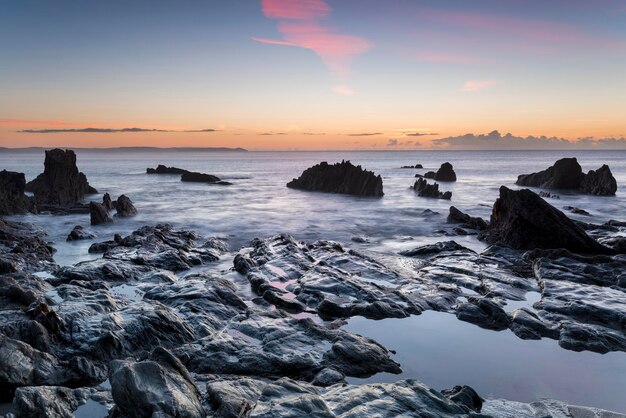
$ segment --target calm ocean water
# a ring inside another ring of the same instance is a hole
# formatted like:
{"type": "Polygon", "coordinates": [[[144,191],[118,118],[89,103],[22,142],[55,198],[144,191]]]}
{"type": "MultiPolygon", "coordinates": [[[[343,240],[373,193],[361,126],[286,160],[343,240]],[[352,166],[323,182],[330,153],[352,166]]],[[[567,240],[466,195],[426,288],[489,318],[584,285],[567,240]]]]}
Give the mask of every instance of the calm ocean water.
{"type": "MultiPolygon", "coordinates": [[[[140,212],[137,217],[94,228],[100,239],[110,239],[114,233],[127,234],[143,225],[165,222],[195,230],[206,236],[226,236],[234,252],[253,238],[288,232],[300,240],[331,239],[349,243],[353,236],[367,237],[370,243],[349,245],[385,252],[391,252],[449,238],[438,236],[434,232],[444,227],[449,206],[454,205],[468,213],[488,218],[501,184],[514,188],[517,175],[545,169],[561,157],[576,156],[585,171],[609,164],[621,188],[616,197],[598,197],[560,193],[561,200],[549,200],[556,207],[575,206],[587,210],[592,217],[569,216],[589,222],[604,222],[610,219],[626,220],[626,151],[510,151],[464,152],[438,151],[390,152],[268,152],[78,151],[78,166],[100,193],[108,192],[114,198],[123,193],[131,198],[140,212]],[[385,197],[373,199],[291,190],[284,185],[305,169],[322,161],[335,162],[347,159],[383,176],[385,197]],[[418,197],[409,187],[415,180],[414,173],[436,170],[446,160],[453,164],[459,180],[441,187],[454,193],[451,202],[418,197]],[[162,164],[213,174],[234,184],[228,187],[180,182],[179,176],[145,175],[145,169],[162,164]],[[399,169],[404,165],[418,164],[424,164],[425,170],[399,169]],[[426,209],[437,211],[439,216],[426,217],[421,213],[426,209]]],[[[469,384],[485,396],[530,401],[543,397],[553,397],[572,403],[595,406],[626,412],[623,389],[626,385],[626,353],[597,354],[568,352],[559,348],[556,341],[521,341],[508,332],[496,333],[440,316],[445,314],[430,313],[407,320],[388,320],[375,322],[356,318],[347,327],[377,339],[390,348],[396,349],[406,377],[417,378],[438,389],[454,384],[469,384]]],[[[65,237],[75,225],[89,226],[89,215],[54,216],[14,216],[43,227],[58,250],[56,258],[60,264],[71,264],[94,257],[86,253],[90,242],[65,243],[65,237]]],[[[17,152],[1,151],[0,169],[24,172],[29,181],[43,170],[43,152],[17,152]]],[[[484,244],[472,237],[456,237],[457,242],[475,249],[484,248],[484,244]]],[[[397,376],[381,375],[372,380],[397,380],[397,376]]],[[[101,195],[91,198],[101,201],[101,195]]]]}

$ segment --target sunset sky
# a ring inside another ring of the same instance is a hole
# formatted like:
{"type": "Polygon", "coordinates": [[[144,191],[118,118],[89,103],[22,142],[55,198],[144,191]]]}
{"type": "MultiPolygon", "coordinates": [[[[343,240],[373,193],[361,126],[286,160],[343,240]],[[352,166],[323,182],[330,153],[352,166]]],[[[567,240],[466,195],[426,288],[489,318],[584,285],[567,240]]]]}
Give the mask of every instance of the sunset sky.
{"type": "Polygon", "coordinates": [[[547,0],[230,0],[176,1],[140,0],[77,1],[0,1],[0,147],[56,146],[85,147],[150,146],[208,147],[221,146],[267,149],[417,149],[449,147],[491,147],[527,141],[542,147],[584,137],[581,147],[607,137],[615,147],[625,147],[626,123],[626,0],[547,0]],[[545,135],[559,140],[540,139],[545,135]]]}

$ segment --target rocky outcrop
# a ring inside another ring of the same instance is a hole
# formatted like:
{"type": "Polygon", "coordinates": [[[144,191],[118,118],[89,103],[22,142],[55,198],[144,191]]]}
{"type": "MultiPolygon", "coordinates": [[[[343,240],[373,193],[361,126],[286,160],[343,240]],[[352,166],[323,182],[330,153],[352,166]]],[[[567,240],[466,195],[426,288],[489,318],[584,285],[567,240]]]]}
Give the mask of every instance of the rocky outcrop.
{"type": "Polygon", "coordinates": [[[38,271],[51,269],[56,266],[53,260],[53,256],[55,249],[49,245],[42,239],[46,234],[42,231],[35,229],[32,225],[18,222],[5,221],[0,217],[0,274],[13,273],[19,271],[38,271]]]}
{"type": "Polygon", "coordinates": [[[91,225],[97,225],[114,222],[113,220],[109,215],[108,211],[104,205],[100,203],[94,202],[90,202],[89,206],[90,212],[90,219],[91,225]]]}
{"type": "Polygon", "coordinates": [[[31,200],[24,194],[26,184],[24,175],[25,174],[3,170],[0,173],[0,215],[8,215],[25,213],[34,210],[31,200]]]}
{"type": "Polygon", "coordinates": [[[411,188],[421,197],[437,198],[439,199],[450,200],[452,196],[452,192],[448,191],[444,192],[439,191],[439,183],[430,184],[423,178],[419,178],[411,188]]]}
{"type": "Polygon", "coordinates": [[[98,236],[95,234],[85,230],[81,225],[76,225],[70,233],[68,234],[67,241],[88,240],[94,239],[98,236]]]}
{"type": "Polygon", "coordinates": [[[423,165],[421,164],[416,164],[412,166],[411,165],[405,166],[400,167],[403,169],[423,169],[423,165]]]}
{"type": "Polygon", "coordinates": [[[139,362],[125,361],[117,361],[113,364],[110,378],[113,398],[116,405],[114,413],[130,418],[138,418],[162,416],[193,418],[202,418],[206,416],[202,406],[202,400],[201,395],[193,379],[183,364],[167,350],[157,346],[152,352],[147,360],[139,362]]]}
{"type": "Polygon", "coordinates": [[[188,172],[188,170],[183,169],[175,167],[168,167],[164,165],[159,164],[156,168],[147,168],[146,170],[147,174],[170,174],[181,175],[188,172]]]}
{"type": "Polygon", "coordinates": [[[580,185],[580,191],[586,194],[605,196],[612,196],[616,194],[617,190],[617,183],[615,178],[614,178],[610,169],[607,165],[604,165],[596,170],[590,170],[583,178],[580,185]]]}
{"type": "Polygon", "coordinates": [[[447,222],[454,224],[462,224],[462,227],[469,229],[473,229],[482,231],[488,228],[488,223],[480,217],[473,217],[460,211],[460,210],[453,206],[451,206],[449,210],[449,214],[447,218],[447,222]]]}
{"type": "Polygon", "coordinates": [[[184,172],[181,177],[181,181],[186,182],[214,183],[220,182],[221,181],[219,177],[213,175],[196,172],[184,172]]]}
{"type": "Polygon", "coordinates": [[[500,190],[500,195],[494,204],[489,228],[483,233],[483,237],[488,243],[502,245],[521,250],[548,249],[563,248],[576,253],[589,254],[609,254],[611,250],[600,244],[560,211],[552,206],[528,189],[515,191],[502,186],[500,190]]]}
{"type": "Polygon", "coordinates": [[[433,178],[434,180],[442,182],[454,182],[458,179],[451,163],[447,162],[442,164],[438,171],[435,174],[433,178]]]}
{"type": "Polygon", "coordinates": [[[114,205],[110,196],[108,192],[103,195],[103,199],[102,203],[106,210],[110,211],[114,209],[114,205]]]}
{"type": "Polygon", "coordinates": [[[355,166],[349,161],[341,161],[343,162],[330,165],[326,161],[305,170],[300,177],[289,182],[286,187],[295,189],[333,193],[347,194],[356,196],[377,197],[383,196],[383,182],[381,177],[376,175],[372,172],[365,170],[359,166],[355,166]]]}
{"type": "Polygon", "coordinates": [[[137,211],[130,198],[129,199],[126,195],[122,195],[118,197],[118,198],[114,206],[116,210],[116,216],[124,218],[125,217],[131,217],[137,215],[137,211]]]}
{"type": "Polygon", "coordinates": [[[519,175],[516,184],[523,186],[553,189],[572,190],[588,194],[608,196],[616,195],[617,187],[617,183],[608,166],[604,165],[596,171],[592,170],[584,174],[581,167],[576,158],[564,158],[559,160],[552,166],[545,170],[531,174],[519,175]]]}
{"type": "Polygon", "coordinates": [[[82,201],[87,194],[94,194],[98,192],[90,186],[85,175],[79,171],[76,165],[76,156],[73,150],[69,150],[54,149],[45,152],[44,172],[35,179],[26,185],[26,191],[33,192],[36,204],[44,204],[62,206],[70,205],[82,201]]]}

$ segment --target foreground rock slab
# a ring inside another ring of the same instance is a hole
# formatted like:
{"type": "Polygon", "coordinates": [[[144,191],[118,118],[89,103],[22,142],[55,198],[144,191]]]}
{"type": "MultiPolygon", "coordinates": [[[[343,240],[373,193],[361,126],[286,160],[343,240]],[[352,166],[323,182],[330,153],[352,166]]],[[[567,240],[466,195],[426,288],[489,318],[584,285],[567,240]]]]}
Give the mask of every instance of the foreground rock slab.
{"type": "Polygon", "coordinates": [[[374,174],[373,172],[365,170],[359,166],[355,166],[349,161],[344,161],[333,165],[323,162],[305,170],[299,178],[293,180],[287,184],[287,187],[295,189],[333,193],[346,194],[358,196],[375,197],[379,197],[383,196],[383,182],[381,177],[374,174]]]}

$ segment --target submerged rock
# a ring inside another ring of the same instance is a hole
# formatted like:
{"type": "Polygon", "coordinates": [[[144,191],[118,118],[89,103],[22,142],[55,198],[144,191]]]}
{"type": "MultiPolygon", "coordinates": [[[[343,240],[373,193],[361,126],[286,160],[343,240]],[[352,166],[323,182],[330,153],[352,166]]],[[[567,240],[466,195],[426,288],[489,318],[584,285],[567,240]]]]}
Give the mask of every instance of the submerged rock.
{"type": "Polygon", "coordinates": [[[563,248],[576,253],[589,254],[608,254],[612,251],[588,236],[586,232],[572,221],[559,210],[550,205],[533,192],[527,189],[515,191],[502,186],[500,190],[500,196],[494,204],[489,228],[483,233],[483,237],[487,242],[522,250],[547,249],[563,248]]]}
{"type": "Polygon", "coordinates": [[[96,189],[90,186],[85,175],[79,171],[76,165],[76,156],[73,150],[69,150],[54,149],[45,152],[44,172],[26,185],[26,191],[33,192],[36,203],[63,206],[70,205],[82,201],[87,194],[93,194],[97,193],[96,189]]]}
{"type": "Polygon", "coordinates": [[[473,217],[460,211],[460,210],[453,206],[451,206],[449,210],[449,214],[447,218],[447,223],[460,223],[465,228],[478,230],[482,231],[488,228],[488,223],[480,217],[473,217]]]}
{"type": "Polygon", "coordinates": [[[113,219],[109,215],[108,211],[103,204],[95,202],[90,202],[89,208],[90,210],[90,219],[91,225],[98,225],[108,223],[112,223],[113,219]]]}
{"type": "Polygon", "coordinates": [[[531,174],[519,175],[516,184],[521,186],[536,187],[551,189],[573,190],[589,194],[610,196],[615,195],[617,188],[617,183],[608,166],[604,165],[599,169],[595,171],[591,170],[586,174],[584,174],[581,167],[576,158],[564,158],[559,160],[552,166],[545,170],[531,174]]]}
{"type": "Polygon", "coordinates": [[[355,166],[349,161],[344,161],[333,165],[323,162],[305,170],[299,178],[293,180],[287,184],[287,187],[296,189],[363,196],[379,197],[383,196],[383,185],[382,178],[369,171],[365,170],[359,166],[355,166]]]}
{"type": "Polygon", "coordinates": [[[76,225],[68,235],[67,240],[67,241],[86,240],[94,239],[98,236],[95,234],[85,230],[82,226],[78,225],[76,225]]]}
{"type": "Polygon", "coordinates": [[[147,174],[170,174],[181,175],[188,172],[188,170],[183,169],[175,167],[168,167],[164,165],[159,164],[156,168],[147,168],[146,171],[147,174]]]}
{"type": "Polygon", "coordinates": [[[24,174],[2,170],[0,173],[0,215],[22,214],[34,210],[31,200],[24,194],[26,183],[24,174]]]}
{"type": "Polygon", "coordinates": [[[118,198],[115,204],[116,216],[121,217],[131,217],[137,215],[137,211],[130,198],[129,199],[126,195],[122,195],[118,197],[118,198]]]}
{"type": "Polygon", "coordinates": [[[423,178],[419,178],[411,188],[421,197],[437,198],[439,199],[450,200],[452,196],[452,192],[448,191],[444,192],[439,191],[439,183],[430,184],[423,178]]]}
{"type": "Polygon", "coordinates": [[[412,166],[411,165],[405,166],[400,167],[403,169],[423,169],[423,165],[421,164],[416,164],[412,166]]]}

